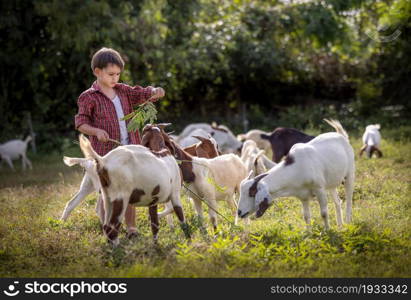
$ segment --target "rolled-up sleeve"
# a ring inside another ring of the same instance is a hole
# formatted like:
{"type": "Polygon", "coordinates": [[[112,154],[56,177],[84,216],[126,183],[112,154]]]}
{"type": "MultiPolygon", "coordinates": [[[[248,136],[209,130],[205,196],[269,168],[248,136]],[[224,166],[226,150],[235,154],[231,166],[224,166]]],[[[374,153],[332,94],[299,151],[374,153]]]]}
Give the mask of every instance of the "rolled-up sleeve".
{"type": "Polygon", "coordinates": [[[78,112],[75,116],[75,128],[78,129],[81,125],[86,124],[93,126],[92,125],[92,120],[91,122],[92,116],[93,104],[89,96],[84,94],[79,97],[77,102],[78,106],[78,112]]]}
{"type": "MultiPolygon", "coordinates": [[[[149,86],[145,88],[142,87],[137,85],[137,86],[132,87],[125,84],[121,84],[121,88],[126,94],[130,101],[131,101],[132,105],[137,105],[142,103],[146,101],[153,95],[154,89],[153,87],[149,86]]],[[[153,100],[153,102],[155,101],[157,100],[153,100]]]]}

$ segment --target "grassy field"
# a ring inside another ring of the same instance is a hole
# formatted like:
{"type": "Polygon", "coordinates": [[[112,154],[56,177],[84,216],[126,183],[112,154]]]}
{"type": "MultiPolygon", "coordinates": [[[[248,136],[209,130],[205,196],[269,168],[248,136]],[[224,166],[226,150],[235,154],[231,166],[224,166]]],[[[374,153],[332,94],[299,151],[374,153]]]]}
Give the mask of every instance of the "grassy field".
{"type": "MultiPolygon", "coordinates": [[[[184,197],[185,212],[193,233],[191,241],[186,240],[179,226],[172,230],[162,219],[159,235],[159,247],[153,244],[147,208],[137,208],[139,236],[129,242],[122,231],[120,247],[113,249],[109,246],[102,234],[97,216],[94,211],[96,195],[92,194],[75,210],[66,223],[58,221],[66,203],[76,191],[82,177],[82,170],[76,167],[70,168],[62,163],[62,154],[51,154],[32,157],[34,171],[12,173],[4,164],[0,170],[0,277],[411,277],[411,198],[410,194],[411,172],[411,140],[404,138],[393,140],[384,140],[382,146],[384,157],[380,159],[357,159],[357,165],[353,212],[353,223],[337,230],[334,207],[330,198],[329,204],[331,231],[324,231],[317,201],[311,202],[313,224],[311,232],[306,230],[300,201],[295,198],[281,198],[277,206],[270,207],[264,216],[247,226],[241,220],[236,228],[220,217],[218,234],[214,234],[207,219],[207,232],[198,227],[193,210],[184,197]]],[[[220,203],[219,209],[222,214],[233,220],[225,203],[220,203]]],[[[75,146],[63,154],[80,156],[79,149],[75,146]]],[[[352,137],[351,141],[357,153],[360,146],[360,139],[352,137]]],[[[343,187],[340,192],[343,199],[343,187]]]]}

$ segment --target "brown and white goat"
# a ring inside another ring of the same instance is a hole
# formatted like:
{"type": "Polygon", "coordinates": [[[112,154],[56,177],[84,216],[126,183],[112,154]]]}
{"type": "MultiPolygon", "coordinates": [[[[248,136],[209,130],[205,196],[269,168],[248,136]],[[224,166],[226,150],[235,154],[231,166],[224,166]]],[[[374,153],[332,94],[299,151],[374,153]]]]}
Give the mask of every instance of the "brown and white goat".
{"type": "MultiPolygon", "coordinates": [[[[72,211],[78,206],[85,197],[95,191],[98,192],[99,188],[93,185],[93,183],[91,179],[86,172],[81,182],[79,189],[75,195],[68,201],[62,214],[61,219],[63,221],[67,220],[72,211]]],[[[191,146],[183,149],[192,155],[200,157],[212,158],[219,155],[218,151],[212,141],[209,139],[198,137],[196,138],[201,141],[191,146]]],[[[129,234],[131,234],[135,228],[128,228],[129,234]]],[[[100,216],[103,223],[104,221],[104,216],[100,216]]]]}
{"type": "MultiPolygon", "coordinates": [[[[213,228],[217,228],[217,200],[223,200],[227,201],[231,208],[236,220],[237,220],[237,204],[234,198],[239,191],[240,184],[247,174],[246,168],[239,157],[233,154],[226,154],[210,159],[196,157],[189,154],[185,151],[177,144],[172,140],[163,131],[163,136],[167,147],[175,150],[175,156],[181,163],[179,164],[182,174],[184,182],[188,184],[188,188],[196,194],[192,196],[198,217],[203,220],[202,202],[197,196],[201,196],[210,207],[208,211],[213,228]]],[[[166,206],[166,210],[159,214],[161,217],[171,213],[170,205],[166,206]]]]}
{"type": "Polygon", "coordinates": [[[81,134],[80,139],[80,147],[86,158],[64,158],[65,163],[69,165],[79,164],[85,168],[87,174],[95,185],[99,187],[102,193],[105,209],[105,218],[103,228],[105,234],[113,245],[119,245],[118,232],[128,204],[139,206],[148,206],[151,220],[151,228],[156,242],[159,225],[156,205],[170,201],[187,237],[189,237],[188,227],[185,221],[180,198],[181,180],[179,167],[173,156],[165,146],[159,128],[157,127],[142,136],[143,141],[155,146],[159,151],[153,151],[141,145],[129,145],[117,147],[101,158],[93,149],[89,141],[81,134]]]}

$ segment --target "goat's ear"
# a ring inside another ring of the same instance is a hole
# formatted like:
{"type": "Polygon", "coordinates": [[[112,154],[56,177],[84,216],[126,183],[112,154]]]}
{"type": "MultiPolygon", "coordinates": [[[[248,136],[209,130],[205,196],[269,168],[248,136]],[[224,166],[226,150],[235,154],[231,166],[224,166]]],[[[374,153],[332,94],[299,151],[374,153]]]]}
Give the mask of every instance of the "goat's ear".
{"type": "Polygon", "coordinates": [[[237,140],[241,141],[239,142],[244,142],[246,139],[246,135],[244,134],[238,134],[237,136],[237,140]]]}
{"type": "Polygon", "coordinates": [[[68,166],[73,166],[77,164],[81,164],[82,161],[86,159],[84,158],[73,158],[64,156],[63,159],[64,163],[68,166]]]}
{"type": "Polygon", "coordinates": [[[157,128],[158,127],[161,129],[163,129],[168,126],[172,125],[172,123],[159,123],[161,124],[157,124],[157,128]]]}
{"type": "Polygon", "coordinates": [[[206,141],[207,139],[203,137],[199,136],[192,136],[202,142],[206,141]]]}
{"type": "Polygon", "coordinates": [[[254,172],[255,171],[251,170],[248,175],[247,180],[250,180],[252,177],[254,172]]]}

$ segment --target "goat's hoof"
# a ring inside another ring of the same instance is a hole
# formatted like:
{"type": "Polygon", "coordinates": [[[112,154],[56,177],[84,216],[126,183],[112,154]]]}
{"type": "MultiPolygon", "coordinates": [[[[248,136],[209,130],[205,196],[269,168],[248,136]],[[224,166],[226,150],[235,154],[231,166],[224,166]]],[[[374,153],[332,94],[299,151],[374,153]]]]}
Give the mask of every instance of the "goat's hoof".
{"type": "Polygon", "coordinates": [[[132,240],[130,239],[134,239],[138,237],[138,233],[135,231],[131,232],[128,232],[127,235],[127,239],[132,240]]]}

